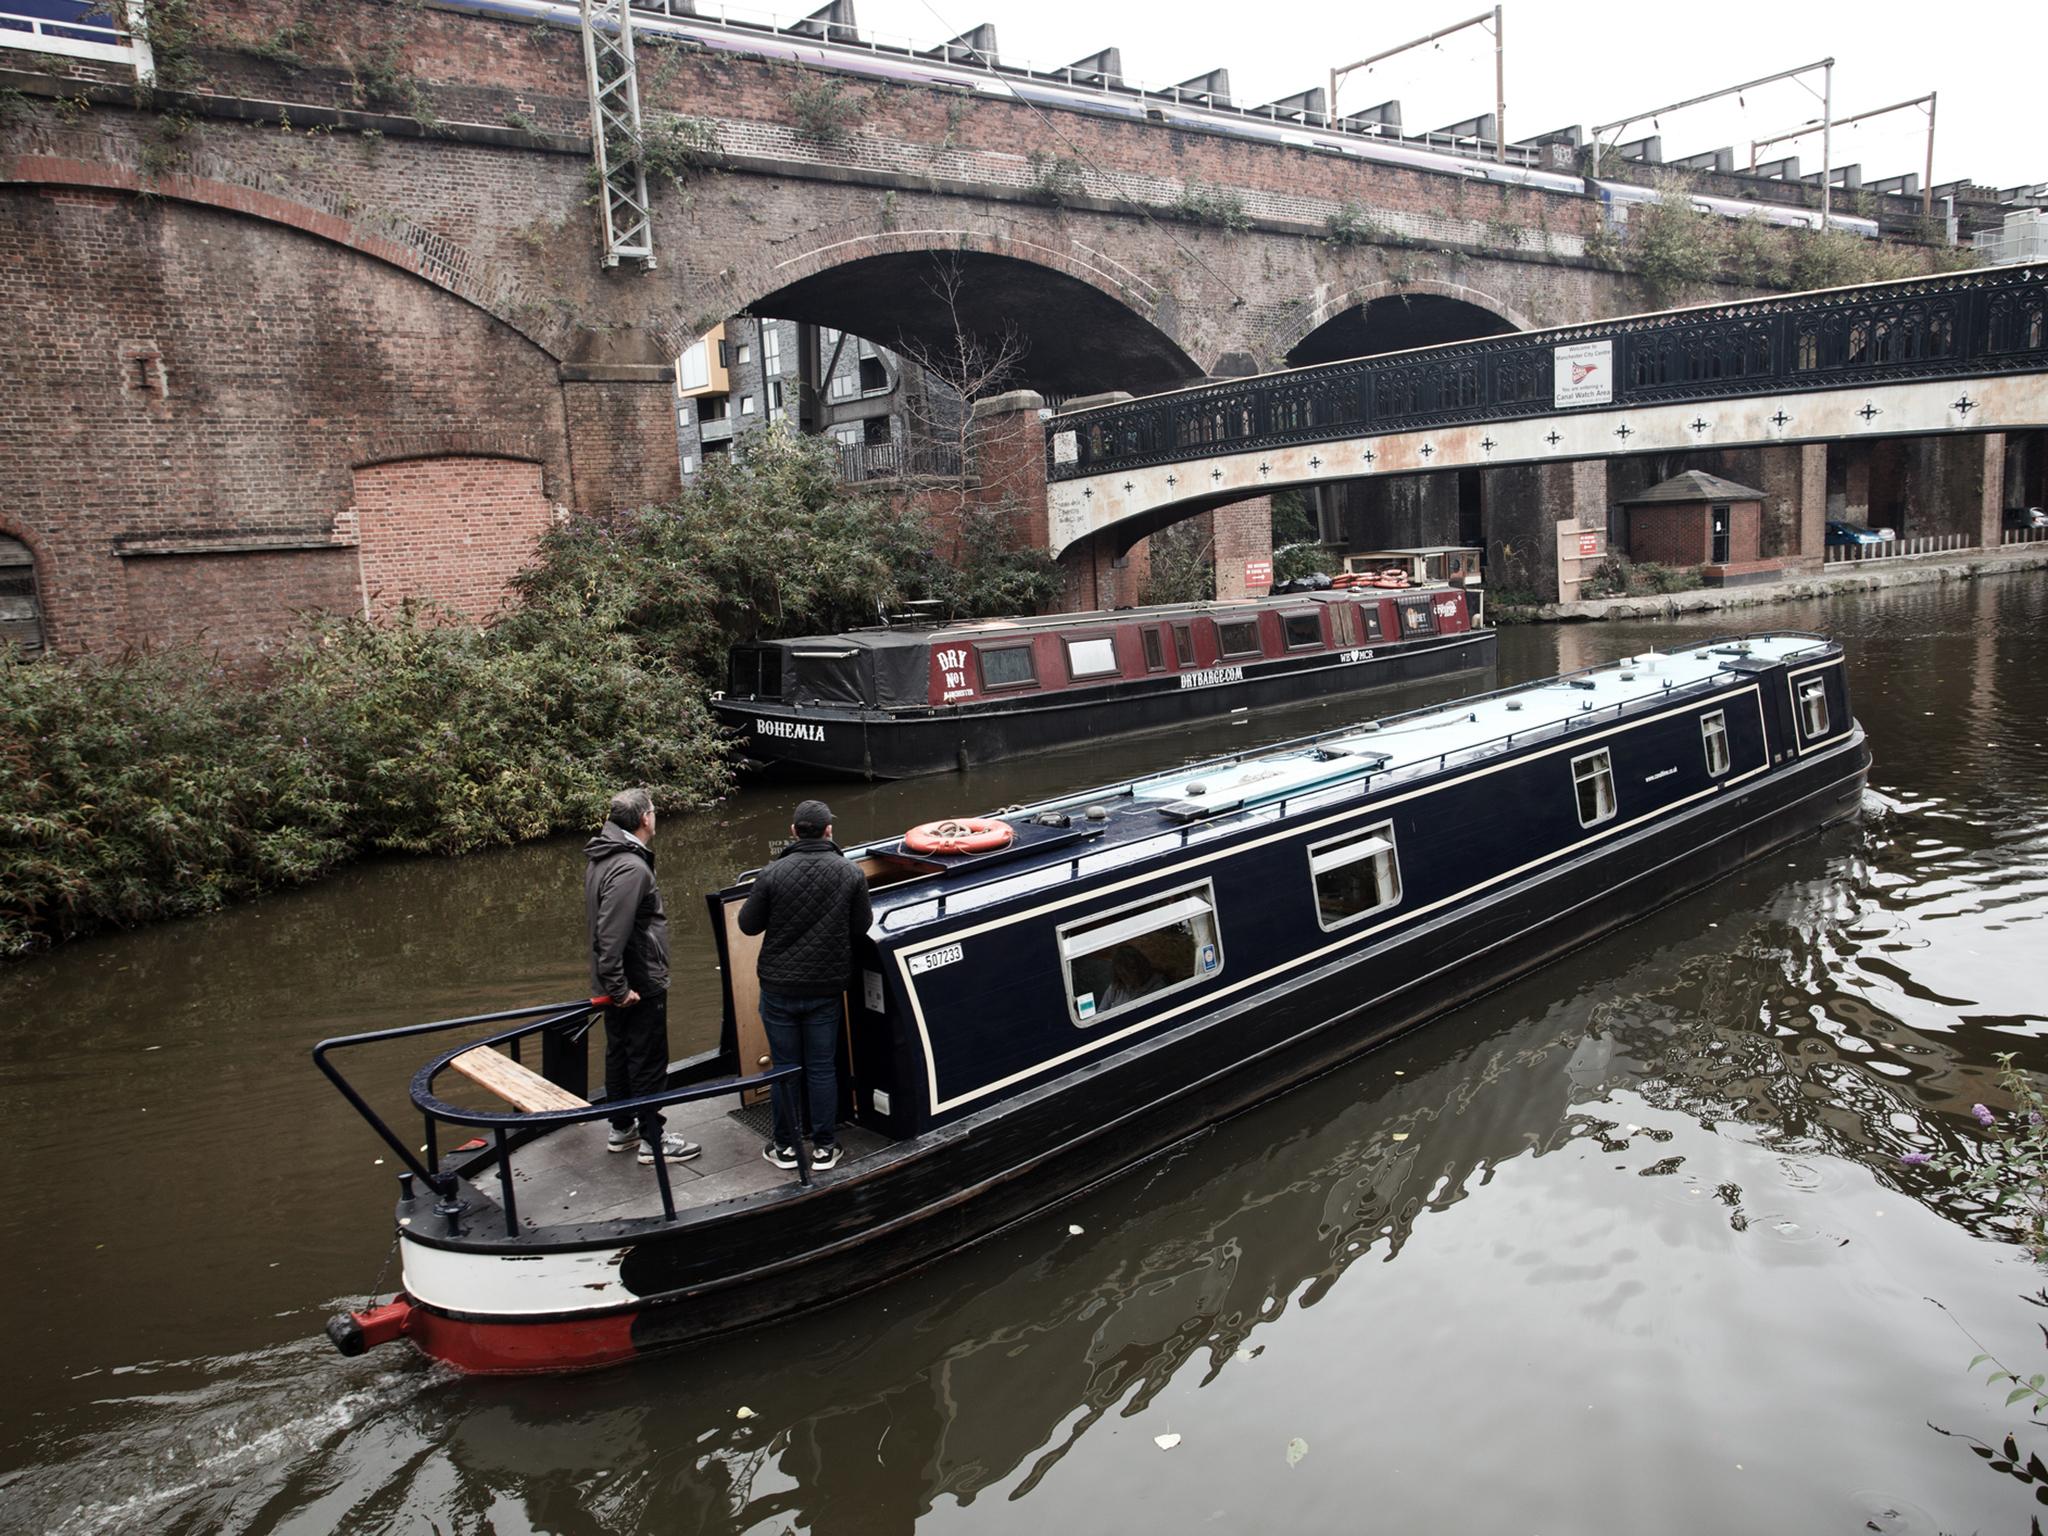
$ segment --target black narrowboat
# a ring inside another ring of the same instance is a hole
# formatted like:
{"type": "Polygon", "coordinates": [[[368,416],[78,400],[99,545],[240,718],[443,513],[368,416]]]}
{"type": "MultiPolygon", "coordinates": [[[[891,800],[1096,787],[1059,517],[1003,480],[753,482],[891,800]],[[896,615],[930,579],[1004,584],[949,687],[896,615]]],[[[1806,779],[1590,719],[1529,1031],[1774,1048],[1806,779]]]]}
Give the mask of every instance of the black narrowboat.
{"type": "Polygon", "coordinates": [[[1497,650],[1495,633],[1477,625],[1463,586],[1406,586],[1397,589],[1361,586],[1240,601],[858,630],[739,646],[730,653],[728,687],[712,701],[718,718],[739,731],[747,760],[809,772],[889,779],[958,768],[1107,735],[1168,727],[1227,714],[1491,667],[1497,650]]]}
{"type": "Polygon", "coordinates": [[[846,850],[870,881],[874,911],[841,1031],[844,1162],[791,1175],[764,1162],[752,1098],[797,1067],[767,1070],[754,989],[754,949],[734,921],[751,876],[706,898],[725,986],[720,1046],[674,1067],[660,1102],[705,1155],[675,1170],[606,1155],[603,1101],[584,1096],[580,1053],[590,999],[322,1042],[315,1059],[406,1166],[396,1215],[405,1288],[386,1305],[335,1319],[328,1331],[345,1353],[399,1337],[467,1372],[583,1369],[830,1303],[1048,1207],[1189,1135],[1859,809],[1869,754],[1850,709],[1842,650],[1821,636],[1777,632],[1654,654],[1006,812],[1002,845],[940,854],[893,835],[846,850]],[[383,1122],[336,1064],[344,1049],[462,1029],[411,1081],[430,1153],[383,1122]],[[513,1109],[465,1109],[442,1095],[451,1070],[495,1090],[513,1109]],[[538,1037],[540,1072],[516,1059],[538,1037]]]}

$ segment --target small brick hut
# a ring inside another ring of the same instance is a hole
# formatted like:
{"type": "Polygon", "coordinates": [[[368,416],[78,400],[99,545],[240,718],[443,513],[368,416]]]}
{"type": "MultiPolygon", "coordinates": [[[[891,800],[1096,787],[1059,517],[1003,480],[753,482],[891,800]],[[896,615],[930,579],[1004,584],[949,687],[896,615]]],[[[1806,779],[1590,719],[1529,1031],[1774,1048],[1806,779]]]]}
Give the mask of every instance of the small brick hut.
{"type": "Polygon", "coordinates": [[[1697,470],[1682,472],[1626,500],[1628,554],[1632,561],[1701,568],[1703,579],[1710,585],[1728,586],[1778,579],[1784,562],[1760,556],[1762,507],[1767,493],[1697,470]]]}

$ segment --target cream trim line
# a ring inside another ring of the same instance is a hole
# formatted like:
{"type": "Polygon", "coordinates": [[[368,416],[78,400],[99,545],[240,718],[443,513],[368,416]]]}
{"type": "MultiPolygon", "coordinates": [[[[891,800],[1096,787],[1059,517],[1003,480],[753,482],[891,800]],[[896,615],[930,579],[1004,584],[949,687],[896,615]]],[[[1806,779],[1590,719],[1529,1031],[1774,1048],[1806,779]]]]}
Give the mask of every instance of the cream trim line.
{"type": "MultiPolygon", "coordinates": [[[[1344,938],[1218,989],[1203,989],[1199,996],[1161,1014],[1091,1038],[1071,1050],[943,1101],[938,1094],[934,1051],[921,999],[908,967],[912,955],[1057,911],[1067,903],[1053,901],[1003,918],[966,927],[896,952],[898,969],[920,1037],[932,1114],[942,1113],[1099,1050],[1134,1033],[1157,1026],[1193,1008],[1207,1006],[1250,986],[1358,943],[1387,928],[1421,916],[1699,800],[1721,793],[1771,767],[1768,733],[1763,727],[1760,684],[1752,682],[1729,691],[1694,699],[1685,704],[1577,738],[1567,738],[1543,750],[1473,770],[1452,779],[1342,811],[1318,821],[1241,843],[1227,851],[1232,857],[1272,843],[1303,837],[1352,817],[1384,813],[1386,808],[1560,753],[1582,751],[1585,744],[1681,714],[1697,715],[1701,709],[1751,695],[1757,703],[1764,762],[1758,769],[1723,781],[1632,820],[1601,822],[1599,832],[1423,906],[1402,911],[1381,922],[1347,934],[1344,938]]],[[[1089,894],[1102,898],[1140,884],[1171,879],[1188,868],[1213,860],[1214,854],[1117,882],[1089,894]]]]}

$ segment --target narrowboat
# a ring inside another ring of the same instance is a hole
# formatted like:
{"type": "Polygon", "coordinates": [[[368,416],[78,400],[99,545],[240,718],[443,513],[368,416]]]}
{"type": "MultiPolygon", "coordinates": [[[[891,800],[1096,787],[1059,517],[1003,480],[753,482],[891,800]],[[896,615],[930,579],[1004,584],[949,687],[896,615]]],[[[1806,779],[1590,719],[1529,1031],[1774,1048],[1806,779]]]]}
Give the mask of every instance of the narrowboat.
{"type": "Polygon", "coordinates": [[[583,1034],[597,1005],[589,998],[324,1041],[314,1058],[404,1165],[396,1214],[404,1289],[388,1303],[333,1320],[329,1334],[345,1353],[399,1338],[467,1372],[586,1369],[829,1303],[1041,1211],[1208,1126],[1858,810],[1869,754],[1850,709],[1842,650],[1814,634],[1773,633],[1671,650],[1018,808],[967,829],[927,826],[846,849],[870,882],[874,915],[850,982],[840,1043],[843,1161],[783,1172],[763,1159],[762,1089],[800,1069],[769,1067],[757,1010],[754,944],[734,922],[752,876],[706,897],[722,978],[722,1032],[716,1049],[675,1064],[658,1104],[705,1153],[677,1168],[606,1155],[605,1102],[586,1093],[583,1034]],[[340,1067],[344,1051],[433,1034],[460,1035],[410,1080],[425,1137],[388,1126],[340,1067]],[[456,1075],[504,1100],[478,1109],[448,1096],[456,1075]],[[518,1059],[521,1044],[538,1044],[538,1070],[518,1059]]]}
{"type": "Polygon", "coordinates": [[[1412,586],[1405,572],[1386,576],[1388,587],[1359,585],[1249,600],[859,630],[738,646],[729,655],[728,687],[712,701],[716,716],[739,732],[747,760],[807,772],[889,779],[958,768],[1107,735],[1168,727],[1230,713],[1431,678],[1494,665],[1497,636],[1476,624],[1467,591],[1459,585],[1412,586]]]}

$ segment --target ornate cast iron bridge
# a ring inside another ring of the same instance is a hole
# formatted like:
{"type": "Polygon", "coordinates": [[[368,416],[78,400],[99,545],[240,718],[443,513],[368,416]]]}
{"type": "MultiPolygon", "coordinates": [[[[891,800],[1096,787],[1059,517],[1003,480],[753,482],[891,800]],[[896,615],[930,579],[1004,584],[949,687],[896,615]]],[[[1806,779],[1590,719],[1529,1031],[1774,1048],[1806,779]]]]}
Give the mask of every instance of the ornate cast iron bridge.
{"type": "Polygon", "coordinates": [[[1599,458],[1612,455],[1935,433],[2027,429],[2048,423],[2048,263],[1976,271],[1659,313],[1343,361],[1154,395],[1054,417],[1048,434],[1049,532],[1054,553],[1107,532],[1121,547],[1192,512],[1281,488],[1370,476],[1599,458]]]}

